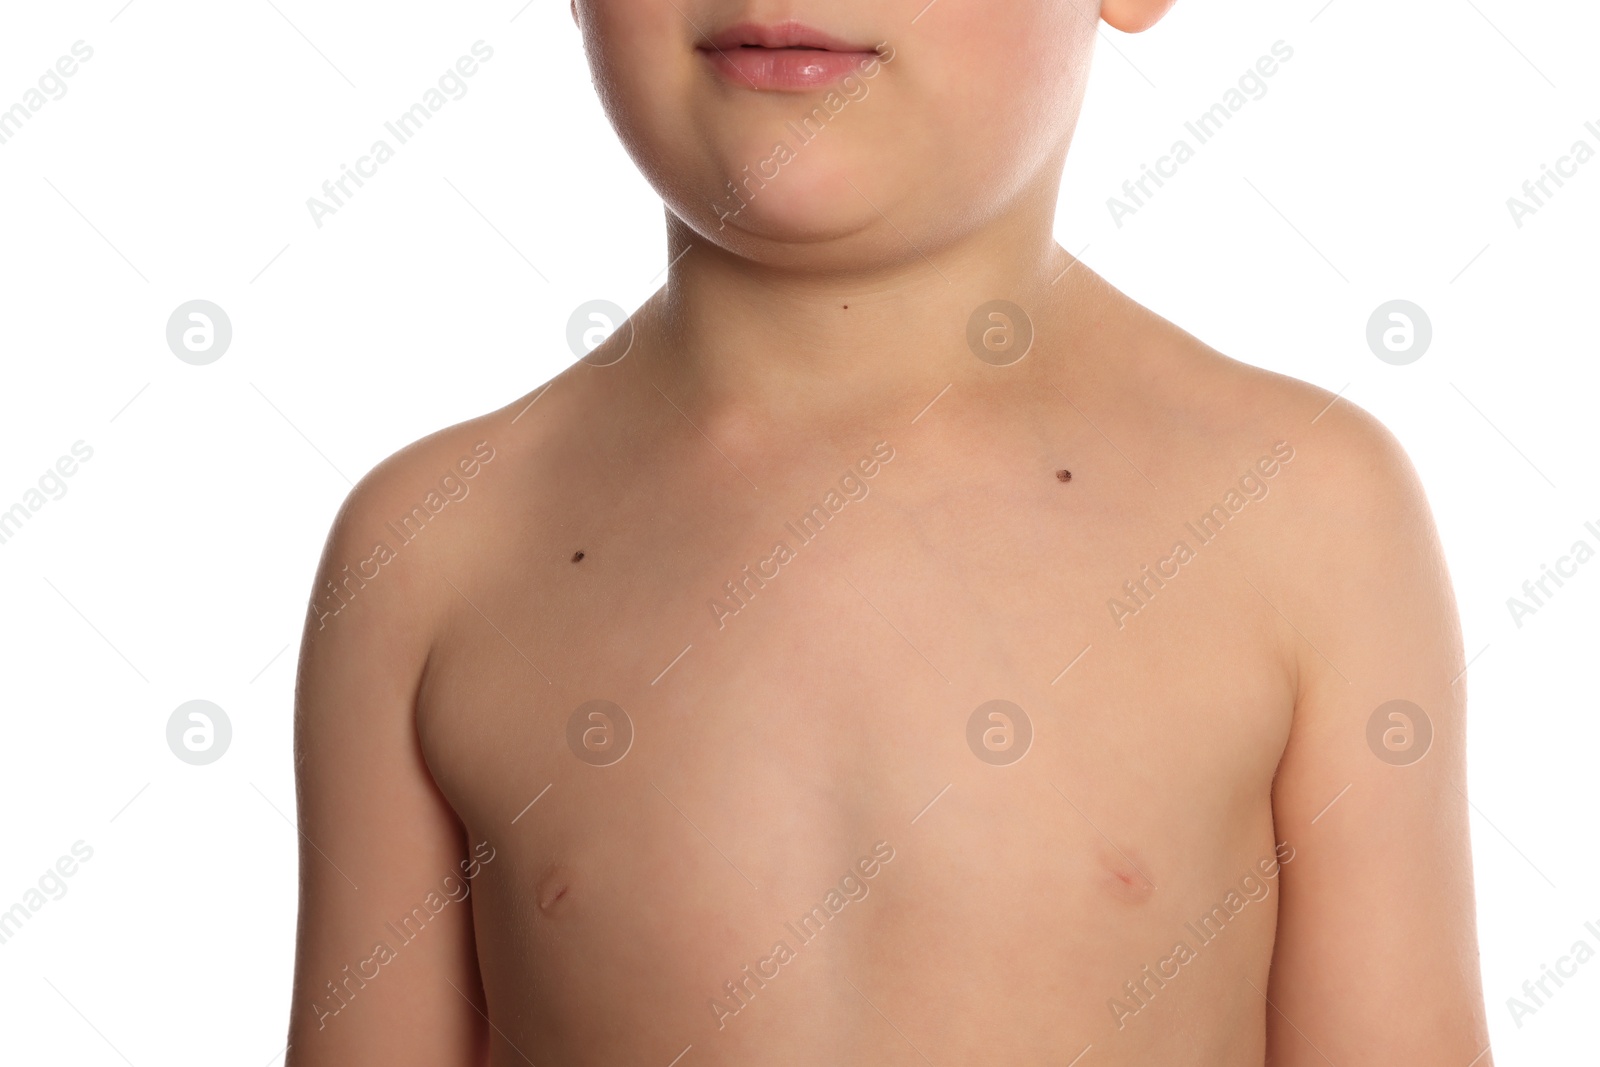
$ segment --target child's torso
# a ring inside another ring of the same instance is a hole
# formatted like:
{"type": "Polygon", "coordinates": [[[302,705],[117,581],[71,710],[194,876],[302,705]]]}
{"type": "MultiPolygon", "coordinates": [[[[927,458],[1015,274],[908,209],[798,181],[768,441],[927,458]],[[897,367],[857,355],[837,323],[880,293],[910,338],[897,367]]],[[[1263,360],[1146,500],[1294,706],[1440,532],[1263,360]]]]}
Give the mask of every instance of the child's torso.
{"type": "Polygon", "coordinates": [[[1254,500],[1211,527],[1193,524],[1258,456],[1225,450],[1172,462],[1158,491],[1098,431],[1064,404],[1060,421],[972,431],[938,410],[850,439],[804,441],[748,470],[689,430],[636,457],[601,440],[549,466],[499,467],[492,498],[456,505],[481,547],[450,562],[461,608],[431,654],[417,714],[424,755],[471,838],[496,847],[471,895],[479,958],[495,1028],[535,1063],[592,1064],[682,1064],[1067,1064],[1092,1045],[1087,1063],[1231,1063],[1259,1059],[1278,892],[1270,783],[1287,734],[1294,692],[1248,564],[1273,499],[1254,500]]]}

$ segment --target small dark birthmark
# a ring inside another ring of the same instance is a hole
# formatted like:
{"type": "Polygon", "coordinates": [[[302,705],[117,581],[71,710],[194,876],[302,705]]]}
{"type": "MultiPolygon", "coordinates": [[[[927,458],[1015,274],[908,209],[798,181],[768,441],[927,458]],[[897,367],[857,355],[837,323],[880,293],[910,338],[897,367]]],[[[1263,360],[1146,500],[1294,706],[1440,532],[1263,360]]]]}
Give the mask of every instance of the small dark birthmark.
{"type": "Polygon", "coordinates": [[[571,557],[571,562],[576,563],[582,561],[585,557],[585,552],[579,550],[571,557]]]}
{"type": "Polygon", "coordinates": [[[1056,472],[1056,476],[1059,481],[1064,483],[1072,481],[1072,474],[1069,470],[1063,469],[1056,472]]]}

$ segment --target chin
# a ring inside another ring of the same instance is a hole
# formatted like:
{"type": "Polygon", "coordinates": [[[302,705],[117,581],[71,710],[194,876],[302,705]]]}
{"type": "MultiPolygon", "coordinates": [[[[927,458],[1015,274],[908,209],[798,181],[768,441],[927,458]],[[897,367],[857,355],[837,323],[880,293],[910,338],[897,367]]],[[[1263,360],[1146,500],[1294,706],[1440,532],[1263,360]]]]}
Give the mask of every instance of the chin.
{"type": "Polygon", "coordinates": [[[874,203],[883,208],[895,199],[892,193],[880,191],[886,182],[882,166],[866,161],[849,161],[826,155],[819,146],[761,157],[760,163],[740,169],[731,184],[711,188],[691,217],[692,226],[707,238],[739,254],[762,260],[773,245],[831,245],[844,243],[882,222],[874,203]]]}

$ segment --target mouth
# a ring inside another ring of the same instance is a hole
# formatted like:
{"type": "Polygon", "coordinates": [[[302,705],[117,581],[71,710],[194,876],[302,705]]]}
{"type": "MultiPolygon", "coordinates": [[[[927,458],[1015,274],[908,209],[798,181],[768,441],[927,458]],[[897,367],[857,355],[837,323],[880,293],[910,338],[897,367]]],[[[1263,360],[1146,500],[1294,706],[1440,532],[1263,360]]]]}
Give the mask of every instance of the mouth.
{"type": "Polygon", "coordinates": [[[880,59],[879,47],[846,41],[795,21],[773,24],[739,23],[702,40],[696,48],[714,70],[735,86],[762,91],[808,92],[831,85],[853,74],[861,74],[880,59]]]}

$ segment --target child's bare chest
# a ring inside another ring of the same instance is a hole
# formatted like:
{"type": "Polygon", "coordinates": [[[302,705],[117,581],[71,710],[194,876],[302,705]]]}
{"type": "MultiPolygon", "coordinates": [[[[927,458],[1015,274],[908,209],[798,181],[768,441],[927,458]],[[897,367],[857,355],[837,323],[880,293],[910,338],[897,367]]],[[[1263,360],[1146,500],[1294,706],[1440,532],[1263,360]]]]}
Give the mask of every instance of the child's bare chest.
{"type": "Polygon", "coordinates": [[[1121,983],[1117,958],[1170,951],[1171,927],[1273,850],[1268,792],[1290,700],[1265,634],[1221,552],[1193,544],[1197,558],[1135,602],[1124,586],[1173,547],[1157,511],[1093,489],[1092,475],[1009,477],[932,489],[914,454],[868,446],[809,488],[750,490],[767,498],[724,507],[703,487],[641,501],[592,525],[573,515],[535,567],[480,559],[458,622],[434,654],[418,715],[425,756],[469,830],[510,858],[479,891],[480,953],[485,922],[509,936],[486,966],[513,979],[536,1026],[556,1030],[644,952],[663,963],[647,992],[710,1033],[799,1025],[782,1006],[812,1003],[831,968],[883,982],[957,1045],[967,1038],[938,1008],[974,972],[1033,975],[1016,995],[1077,997],[1090,1030],[1121,983]],[[843,933],[805,980],[768,978],[760,993],[741,974],[808,973],[772,959],[775,946],[819,958],[806,916],[843,933]],[[1119,615],[1107,603],[1118,596],[1138,612],[1119,615]]]}

